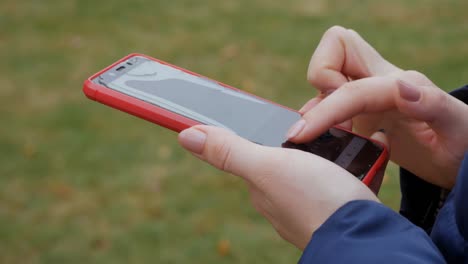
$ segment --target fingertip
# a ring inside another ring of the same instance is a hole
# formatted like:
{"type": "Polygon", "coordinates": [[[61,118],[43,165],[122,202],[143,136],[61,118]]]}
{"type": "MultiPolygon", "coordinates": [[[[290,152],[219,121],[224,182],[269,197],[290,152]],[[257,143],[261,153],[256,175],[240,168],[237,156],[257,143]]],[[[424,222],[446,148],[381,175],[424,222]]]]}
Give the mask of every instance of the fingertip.
{"type": "Polygon", "coordinates": [[[306,122],[304,119],[300,119],[292,126],[291,127],[288,131],[286,135],[286,136],[288,139],[292,139],[296,137],[301,133],[304,128],[306,124],[306,122]]]}
{"type": "Polygon", "coordinates": [[[301,119],[296,122],[289,130],[286,137],[289,141],[296,143],[303,143],[313,139],[317,137],[324,132],[329,128],[335,125],[332,120],[327,114],[323,112],[320,105],[318,105],[311,109],[304,114],[301,119]]]}
{"type": "Polygon", "coordinates": [[[191,152],[197,154],[202,154],[206,140],[207,136],[205,132],[196,128],[192,127],[187,129],[180,132],[178,136],[178,140],[182,147],[191,152]]]}
{"type": "Polygon", "coordinates": [[[390,143],[389,145],[389,140],[386,134],[384,129],[380,129],[380,130],[372,134],[370,138],[373,140],[377,141],[382,144],[388,149],[389,149],[390,143]]]}

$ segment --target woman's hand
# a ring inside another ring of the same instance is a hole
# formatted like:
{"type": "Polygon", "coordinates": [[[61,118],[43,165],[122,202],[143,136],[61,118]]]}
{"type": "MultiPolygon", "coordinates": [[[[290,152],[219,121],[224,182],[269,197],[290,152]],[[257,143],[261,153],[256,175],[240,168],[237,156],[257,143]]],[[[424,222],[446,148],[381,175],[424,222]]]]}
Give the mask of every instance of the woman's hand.
{"type": "MultiPolygon", "coordinates": [[[[296,246],[300,249],[304,249],[316,229],[339,208],[349,201],[362,199],[378,201],[377,197],[361,182],[348,172],[340,167],[329,161],[309,153],[297,150],[266,147],[248,141],[226,130],[220,128],[207,126],[196,126],[183,131],[179,135],[179,140],[182,146],[199,158],[209,163],[217,168],[241,177],[248,184],[252,202],[255,208],[266,217],[282,237],[296,246]]],[[[383,134],[377,133],[373,138],[384,141],[383,134]]]]}
{"type": "Polygon", "coordinates": [[[454,184],[458,169],[464,153],[468,148],[468,106],[439,89],[423,74],[412,71],[403,71],[385,60],[366,42],[354,31],[338,27],[333,27],[325,33],[310,62],[308,73],[308,79],[321,93],[315,98],[309,101],[300,111],[303,115],[304,121],[291,131],[290,140],[297,143],[308,141],[319,135],[331,126],[339,124],[367,136],[380,129],[385,129],[392,150],[391,157],[393,161],[427,181],[446,188],[451,188],[454,184]]]}

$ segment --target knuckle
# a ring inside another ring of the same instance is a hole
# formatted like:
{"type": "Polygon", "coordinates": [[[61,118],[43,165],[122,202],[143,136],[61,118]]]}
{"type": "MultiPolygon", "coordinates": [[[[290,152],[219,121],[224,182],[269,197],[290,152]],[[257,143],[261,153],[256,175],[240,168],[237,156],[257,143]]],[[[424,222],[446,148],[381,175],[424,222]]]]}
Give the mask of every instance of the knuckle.
{"type": "Polygon", "coordinates": [[[347,29],[343,27],[338,25],[334,25],[327,30],[324,35],[341,35],[346,34],[347,29]]]}
{"type": "MultiPolygon", "coordinates": [[[[353,111],[357,113],[362,113],[367,111],[367,106],[369,101],[373,101],[372,96],[368,93],[367,93],[365,88],[357,82],[349,82],[344,84],[337,90],[337,94],[342,98],[346,98],[350,102],[354,102],[356,106],[355,107],[359,106],[360,107],[353,111]]],[[[335,125],[346,120],[339,120],[335,118],[334,121],[335,125]]]]}
{"type": "Polygon", "coordinates": [[[406,70],[401,73],[401,78],[408,81],[412,82],[416,84],[427,84],[428,82],[430,83],[429,79],[422,73],[414,70],[406,70]]]}
{"type": "Polygon", "coordinates": [[[310,68],[307,74],[307,81],[312,85],[318,87],[321,82],[320,83],[321,75],[321,71],[319,71],[315,69],[312,68],[311,70],[310,68]]]}
{"type": "Polygon", "coordinates": [[[223,140],[221,143],[216,145],[213,150],[212,154],[216,162],[214,164],[215,167],[224,171],[230,171],[232,159],[232,150],[230,146],[227,141],[223,140]]]}
{"type": "Polygon", "coordinates": [[[321,68],[322,66],[321,65],[317,65],[311,64],[309,67],[307,74],[307,80],[309,84],[310,84],[321,92],[321,94],[327,95],[337,87],[330,87],[330,79],[329,74],[326,73],[330,71],[329,70],[321,68]]]}
{"type": "Polygon", "coordinates": [[[256,167],[255,172],[256,172],[254,184],[259,190],[263,190],[269,186],[272,179],[276,178],[280,175],[288,171],[287,168],[289,159],[287,154],[289,149],[277,149],[271,148],[267,150],[269,154],[261,155],[261,158],[256,159],[256,167]]]}
{"type": "Polygon", "coordinates": [[[356,83],[357,82],[346,82],[348,83],[344,83],[337,91],[337,92],[342,93],[350,93],[355,94],[353,93],[358,93],[359,87],[356,83]]]}
{"type": "Polygon", "coordinates": [[[358,35],[359,37],[359,33],[357,32],[353,29],[347,29],[347,31],[354,35],[358,35]]]}
{"type": "Polygon", "coordinates": [[[445,113],[449,111],[451,105],[452,105],[449,101],[449,96],[447,96],[447,94],[438,89],[430,89],[433,90],[432,95],[434,97],[433,102],[437,102],[437,104],[439,107],[439,112],[441,113],[445,113]]]}
{"type": "Polygon", "coordinates": [[[352,29],[346,29],[347,35],[349,38],[362,40],[365,41],[358,32],[352,29]]]}
{"type": "MultiPolygon", "coordinates": [[[[329,81],[326,74],[324,74],[324,70],[319,67],[324,66],[318,61],[314,60],[315,54],[313,56],[307,72],[307,81],[312,85],[317,88],[319,88],[329,81]]],[[[322,37],[322,41],[325,39],[333,39],[333,41],[337,41],[337,39],[341,39],[347,34],[347,30],[343,27],[335,25],[330,28],[326,30],[322,37]]]]}

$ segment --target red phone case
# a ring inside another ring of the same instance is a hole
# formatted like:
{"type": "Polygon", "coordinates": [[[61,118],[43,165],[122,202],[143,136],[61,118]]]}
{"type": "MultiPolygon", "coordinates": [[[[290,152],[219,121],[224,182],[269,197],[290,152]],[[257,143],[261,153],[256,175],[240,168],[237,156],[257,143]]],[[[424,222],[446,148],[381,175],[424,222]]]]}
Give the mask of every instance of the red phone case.
{"type": "MultiPolygon", "coordinates": [[[[178,132],[195,125],[202,124],[196,121],[151,104],[136,98],[127,95],[106,87],[92,82],[92,80],[118,64],[135,56],[141,56],[180,70],[193,75],[205,78],[206,77],[160,60],[141,54],[134,53],[126,56],[88,78],[84,83],[83,91],[88,98],[146,120],[174,131],[178,132]]],[[[388,160],[388,152],[385,146],[379,142],[366,138],[382,146],[383,150],[377,161],[373,165],[367,174],[362,180],[374,193],[378,193],[384,175],[386,164],[388,160]]],[[[294,110],[249,93],[242,91],[242,92],[290,110],[294,110]]],[[[239,91],[241,90],[222,83],[215,80],[213,81],[227,88],[239,91]]],[[[338,128],[353,134],[353,132],[342,128],[338,128]]]]}

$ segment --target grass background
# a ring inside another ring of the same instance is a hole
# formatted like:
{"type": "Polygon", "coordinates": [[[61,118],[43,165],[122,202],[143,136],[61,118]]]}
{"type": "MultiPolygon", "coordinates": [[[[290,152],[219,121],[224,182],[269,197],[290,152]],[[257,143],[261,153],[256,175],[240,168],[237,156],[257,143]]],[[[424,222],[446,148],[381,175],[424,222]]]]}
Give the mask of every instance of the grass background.
{"type": "MultiPolygon", "coordinates": [[[[308,61],[323,32],[332,25],[340,24],[358,31],[388,59],[405,69],[416,69],[428,75],[436,84],[448,90],[461,85],[468,80],[468,30],[468,1],[440,0],[387,1],[327,0],[251,0],[225,1],[203,0],[145,1],[33,0],[27,1],[1,0],[0,8],[0,263],[293,263],[299,258],[300,252],[279,238],[269,224],[251,208],[244,185],[240,180],[205,165],[183,151],[176,143],[176,135],[167,130],[85,99],[81,91],[82,81],[93,73],[128,53],[140,52],[162,59],[291,107],[298,108],[315,94],[304,78],[308,61]]],[[[397,168],[390,165],[380,198],[391,207],[397,208],[399,200],[397,168]]]]}

